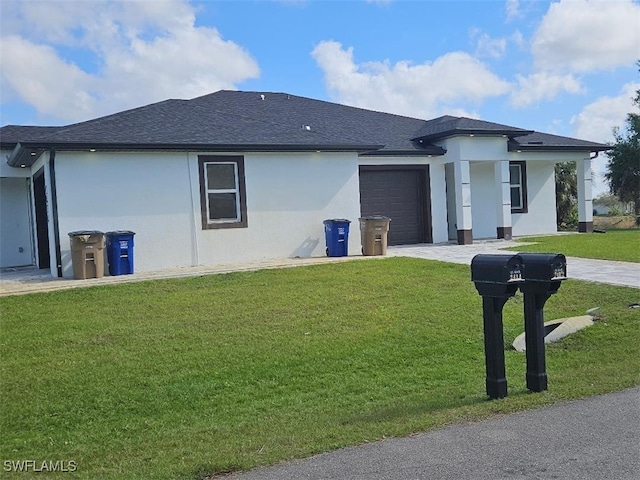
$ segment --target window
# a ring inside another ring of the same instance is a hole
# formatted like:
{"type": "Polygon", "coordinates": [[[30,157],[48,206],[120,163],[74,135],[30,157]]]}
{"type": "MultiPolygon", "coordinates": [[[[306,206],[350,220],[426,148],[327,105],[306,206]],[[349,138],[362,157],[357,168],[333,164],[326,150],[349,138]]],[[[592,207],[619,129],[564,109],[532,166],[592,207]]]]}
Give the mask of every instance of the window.
{"type": "Polygon", "coordinates": [[[247,227],[246,199],[244,172],[244,159],[240,156],[199,156],[200,193],[201,201],[202,225],[203,229],[236,228],[247,227]]]}
{"type": "Polygon", "coordinates": [[[526,177],[526,163],[523,161],[509,162],[510,180],[511,212],[514,213],[527,213],[527,200],[526,177]]]}

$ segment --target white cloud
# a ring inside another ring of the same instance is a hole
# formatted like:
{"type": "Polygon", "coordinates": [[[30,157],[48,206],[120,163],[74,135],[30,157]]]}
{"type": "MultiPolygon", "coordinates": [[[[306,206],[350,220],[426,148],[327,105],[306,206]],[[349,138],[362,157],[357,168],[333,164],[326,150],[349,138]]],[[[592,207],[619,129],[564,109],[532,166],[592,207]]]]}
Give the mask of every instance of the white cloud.
{"type": "Polygon", "coordinates": [[[639,26],[640,6],[631,0],[562,0],[551,4],[533,38],[532,48],[535,64],[539,69],[558,71],[587,72],[631,64],[640,57],[640,30],[639,26]]]}
{"type": "Polygon", "coordinates": [[[506,0],[505,5],[506,18],[508,22],[514,20],[521,18],[522,15],[520,11],[520,4],[519,0],[506,0]]]}
{"type": "Polygon", "coordinates": [[[54,114],[60,109],[74,113],[68,117],[85,118],[91,115],[95,107],[95,100],[90,91],[93,78],[76,66],[63,61],[51,46],[37,45],[14,35],[0,38],[0,45],[2,73],[3,97],[7,86],[14,95],[39,109],[41,112],[54,114]]]}
{"type": "Polygon", "coordinates": [[[487,57],[495,59],[502,58],[506,52],[507,42],[506,38],[492,38],[486,33],[477,31],[472,33],[472,38],[476,39],[476,56],[481,57],[487,57]]]}
{"type": "Polygon", "coordinates": [[[539,72],[526,76],[516,75],[517,85],[511,94],[510,99],[510,103],[515,107],[522,108],[531,106],[543,100],[548,100],[553,98],[559,94],[564,92],[574,94],[584,92],[580,81],[571,75],[557,75],[544,72],[539,72]]]}
{"type": "Polygon", "coordinates": [[[614,97],[607,96],[602,97],[587,105],[583,109],[580,113],[572,117],[570,122],[574,130],[574,137],[605,143],[615,141],[612,132],[614,127],[623,127],[626,119],[627,114],[632,112],[640,113],[640,109],[636,106],[634,106],[632,100],[637,90],[640,89],[640,83],[631,82],[623,86],[620,94],[614,97]]]}
{"type": "MultiPolygon", "coordinates": [[[[631,82],[623,86],[620,94],[614,97],[604,96],[585,106],[580,113],[572,117],[571,122],[574,137],[604,143],[614,142],[613,127],[623,128],[628,113],[640,113],[640,109],[633,105],[632,99],[640,87],[640,83],[631,82]]],[[[604,175],[608,159],[605,154],[601,154],[592,163],[592,170],[594,174],[594,196],[606,193],[608,188],[604,175]]]]}
{"type": "Polygon", "coordinates": [[[518,30],[517,30],[511,35],[511,39],[516,45],[519,49],[523,50],[527,47],[527,43],[525,39],[523,34],[518,30]]]}
{"type": "Polygon", "coordinates": [[[240,46],[223,38],[215,28],[195,27],[195,11],[183,0],[127,1],[110,2],[96,0],[91,2],[78,1],[10,3],[7,12],[3,4],[2,39],[0,54],[1,77],[3,92],[8,90],[36,108],[41,115],[68,121],[77,121],[168,98],[189,98],[221,89],[235,89],[238,82],[259,76],[258,63],[240,46]],[[80,50],[91,60],[83,65],[68,64],[57,49],[62,47],[80,50]]]}
{"type": "Polygon", "coordinates": [[[440,57],[433,62],[414,65],[404,60],[392,65],[388,62],[372,62],[356,64],[353,57],[353,48],[344,49],[340,43],[333,41],[323,41],[316,46],[311,54],[324,73],[325,85],[336,101],[355,106],[423,118],[430,118],[453,111],[466,112],[460,105],[472,102],[478,103],[486,98],[506,94],[510,85],[492,73],[480,62],[468,54],[461,52],[452,52],[440,57]]]}

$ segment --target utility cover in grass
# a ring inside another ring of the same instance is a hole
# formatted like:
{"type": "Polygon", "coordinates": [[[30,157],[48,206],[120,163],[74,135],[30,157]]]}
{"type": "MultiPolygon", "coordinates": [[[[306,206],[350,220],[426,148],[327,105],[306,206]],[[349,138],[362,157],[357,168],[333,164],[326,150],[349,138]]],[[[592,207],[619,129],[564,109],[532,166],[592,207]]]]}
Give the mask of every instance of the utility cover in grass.
{"type": "MultiPolygon", "coordinates": [[[[554,320],[544,323],[545,337],[545,344],[554,342],[570,334],[594,324],[592,315],[585,315],[583,316],[569,317],[567,318],[554,320]]],[[[524,332],[514,339],[513,345],[514,349],[521,352],[526,350],[525,332],[524,332]]]]}

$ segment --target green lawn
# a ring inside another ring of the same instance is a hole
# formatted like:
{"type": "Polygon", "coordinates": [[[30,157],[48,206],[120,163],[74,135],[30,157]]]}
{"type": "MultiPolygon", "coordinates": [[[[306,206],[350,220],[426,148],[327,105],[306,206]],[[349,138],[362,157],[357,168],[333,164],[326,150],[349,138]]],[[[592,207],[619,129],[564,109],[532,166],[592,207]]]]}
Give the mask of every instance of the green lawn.
{"type": "MultiPolygon", "coordinates": [[[[199,479],[214,473],[253,467],[392,436],[399,436],[457,422],[640,385],[640,311],[626,306],[639,300],[639,290],[568,280],[546,304],[546,319],[584,314],[587,308],[601,306],[602,321],[547,348],[548,391],[531,395],[525,388],[525,356],[510,349],[506,353],[509,397],[489,402],[485,394],[481,300],[472,284],[468,267],[418,259],[393,258],[109,286],[1,298],[0,341],[1,368],[0,453],[1,460],[75,461],[78,471],[63,478],[110,479],[199,479]]],[[[505,305],[505,340],[509,345],[522,330],[522,299],[519,295],[505,305]]],[[[8,478],[31,478],[27,473],[2,473],[8,478]]]]}
{"type": "Polygon", "coordinates": [[[529,237],[518,240],[527,243],[509,249],[524,252],[561,253],[567,256],[633,262],[640,262],[640,229],[632,230],[610,230],[605,233],[575,234],[558,235],[539,237],[529,237]],[[537,243],[529,245],[529,241],[537,243]]]}

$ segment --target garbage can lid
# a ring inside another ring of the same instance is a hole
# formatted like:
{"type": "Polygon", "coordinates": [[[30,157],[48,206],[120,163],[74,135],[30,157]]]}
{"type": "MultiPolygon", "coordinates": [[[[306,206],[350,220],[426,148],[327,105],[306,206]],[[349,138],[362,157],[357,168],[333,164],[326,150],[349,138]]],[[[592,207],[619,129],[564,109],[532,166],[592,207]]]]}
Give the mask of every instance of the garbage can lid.
{"type": "Polygon", "coordinates": [[[382,220],[391,221],[391,218],[386,216],[378,215],[374,215],[372,216],[367,216],[359,218],[359,220],[363,221],[370,220],[382,220]]]}
{"type": "Polygon", "coordinates": [[[105,233],[106,236],[110,236],[127,235],[135,235],[135,232],[127,230],[119,230],[117,231],[110,231],[105,233]]]}
{"type": "Polygon", "coordinates": [[[100,231],[94,230],[83,230],[81,231],[76,231],[70,232],[67,234],[71,237],[82,236],[87,236],[100,235],[100,236],[104,235],[104,233],[100,231]]]}
{"type": "Polygon", "coordinates": [[[331,223],[351,223],[351,221],[347,219],[328,219],[323,221],[324,224],[331,223]]]}

